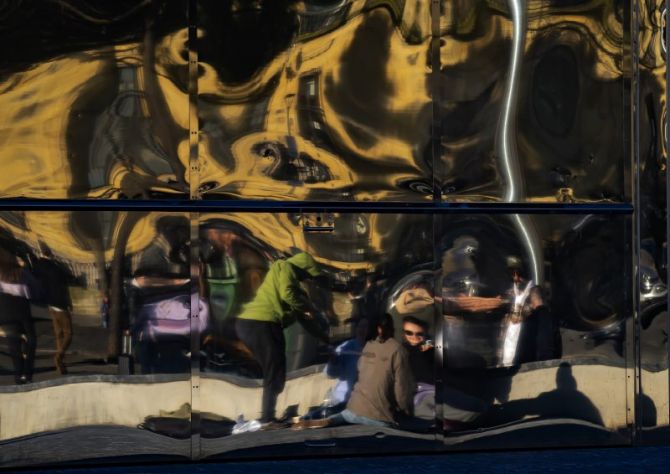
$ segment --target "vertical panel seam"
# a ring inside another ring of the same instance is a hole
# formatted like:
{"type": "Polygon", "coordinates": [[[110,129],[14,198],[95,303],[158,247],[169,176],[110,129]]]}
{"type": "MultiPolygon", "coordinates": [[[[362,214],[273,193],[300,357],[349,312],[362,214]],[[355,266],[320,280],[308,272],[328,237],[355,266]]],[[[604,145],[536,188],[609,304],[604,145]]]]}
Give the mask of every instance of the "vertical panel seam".
{"type": "MultiPolygon", "coordinates": [[[[200,312],[199,229],[199,212],[190,212],[189,217],[190,249],[190,262],[191,344],[190,386],[191,390],[191,460],[198,460],[201,456],[200,420],[200,312]]],[[[189,148],[189,192],[191,201],[200,199],[199,190],[199,176],[200,168],[198,158],[199,132],[197,102],[198,92],[197,76],[198,67],[197,44],[197,0],[187,0],[188,68],[189,148]]]]}

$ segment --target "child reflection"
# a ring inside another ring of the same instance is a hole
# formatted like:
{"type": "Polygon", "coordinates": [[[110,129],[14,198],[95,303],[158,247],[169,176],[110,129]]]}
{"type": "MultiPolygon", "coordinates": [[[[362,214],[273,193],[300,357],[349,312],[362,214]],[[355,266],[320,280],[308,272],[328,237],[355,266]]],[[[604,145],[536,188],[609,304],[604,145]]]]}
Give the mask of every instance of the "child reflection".
{"type": "Polygon", "coordinates": [[[29,286],[35,287],[34,278],[25,267],[22,260],[18,260],[16,256],[0,248],[0,305],[4,308],[0,312],[0,325],[7,332],[10,353],[13,365],[15,384],[23,384],[32,382],[36,344],[36,335],[29,302],[30,294],[29,286]]]}

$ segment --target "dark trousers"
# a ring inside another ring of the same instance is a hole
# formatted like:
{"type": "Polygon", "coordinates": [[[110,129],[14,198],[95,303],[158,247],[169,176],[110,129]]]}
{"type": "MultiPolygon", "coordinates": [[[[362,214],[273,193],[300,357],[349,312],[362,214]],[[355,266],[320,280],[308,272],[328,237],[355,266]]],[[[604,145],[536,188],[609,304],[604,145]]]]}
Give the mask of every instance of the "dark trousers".
{"type": "Polygon", "coordinates": [[[18,333],[7,339],[14,367],[14,375],[16,383],[23,383],[22,376],[27,381],[31,381],[33,376],[35,352],[36,352],[36,337],[33,323],[28,314],[24,321],[17,325],[18,333]]]}
{"type": "Polygon", "coordinates": [[[543,306],[536,309],[524,320],[519,341],[519,346],[518,363],[555,359],[560,357],[561,353],[560,340],[560,333],[555,320],[546,306],[543,306]]]}
{"type": "Polygon", "coordinates": [[[263,388],[261,422],[269,422],[275,418],[275,413],[277,397],[283,390],[285,385],[286,373],[285,339],[281,325],[276,323],[252,320],[238,319],[236,323],[237,334],[240,339],[249,349],[261,367],[263,378],[263,388]]]}

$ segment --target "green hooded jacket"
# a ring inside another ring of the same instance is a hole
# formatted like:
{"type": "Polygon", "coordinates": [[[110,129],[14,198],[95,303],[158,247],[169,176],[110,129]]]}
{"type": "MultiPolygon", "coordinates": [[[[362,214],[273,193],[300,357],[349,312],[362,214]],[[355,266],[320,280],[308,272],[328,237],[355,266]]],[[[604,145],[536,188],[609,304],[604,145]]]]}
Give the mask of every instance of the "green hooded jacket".
{"type": "Polygon", "coordinates": [[[306,312],[315,310],[300,285],[299,270],[300,268],[312,277],[320,276],[321,272],[312,256],[306,253],[300,253],[285,260],[279,260],[272,263],[255,297],[243,307],[242,311],[238,318],[242,319],[272,322],[278,323],[285,328],[294,323],[296,319],[306,312]]]}

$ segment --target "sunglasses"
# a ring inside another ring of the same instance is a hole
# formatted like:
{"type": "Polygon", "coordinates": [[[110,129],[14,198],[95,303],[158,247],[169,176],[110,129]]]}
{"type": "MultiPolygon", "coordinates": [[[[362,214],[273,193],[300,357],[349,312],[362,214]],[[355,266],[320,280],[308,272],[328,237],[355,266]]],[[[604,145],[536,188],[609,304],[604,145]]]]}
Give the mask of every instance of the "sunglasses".
{"type": "Polygon", "coordinates": [[[415,332],[407,330],[404,330],[404,334],[407,336],[411,336],[424,337],[426,333],[422,332],[415,332]]]}

